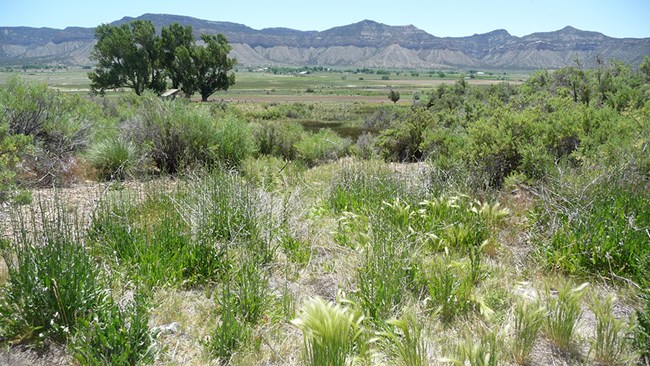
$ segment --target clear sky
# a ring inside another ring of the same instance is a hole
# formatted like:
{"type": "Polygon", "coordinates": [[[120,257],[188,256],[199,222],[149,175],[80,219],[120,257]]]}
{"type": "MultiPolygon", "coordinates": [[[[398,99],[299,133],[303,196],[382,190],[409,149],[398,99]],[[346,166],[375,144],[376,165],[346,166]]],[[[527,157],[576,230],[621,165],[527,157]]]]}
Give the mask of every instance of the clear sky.
{"type": "Polygon", "coordinates": [[[507,29],[512,35],[521,36],[536,32],[557,30],[569,25],[583,30],[596,31],[614,37],[650,37],[650,0],[457,0],[453,1],[421,0],[406,1],[392,0],[331,0],[319,2],[300,0],[104,0],[0,0],[0,26],[21,26],[63,28],[70,26],[93,27],[102,23],[108,23],[126,16],[136,17],[145,13],[161,13],[183,15],[209,20],[241,23],[256,29],[271,27],[284,27],[302,30],[323,30],[368,19],[391,25],[406,25],[411,24],[436,36],[467,36],[499,29],[507,29]]]}

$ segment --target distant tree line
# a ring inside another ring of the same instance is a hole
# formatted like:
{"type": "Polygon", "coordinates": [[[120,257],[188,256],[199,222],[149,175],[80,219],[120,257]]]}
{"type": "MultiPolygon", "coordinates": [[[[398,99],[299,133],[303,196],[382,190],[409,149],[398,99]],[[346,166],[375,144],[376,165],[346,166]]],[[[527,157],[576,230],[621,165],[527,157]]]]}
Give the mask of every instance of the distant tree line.
{"type": "Polygon", "coordinates": [[[177,23],[162,28],[158,36],[151,21],[136,20],[128,24],[116,25],[102,24],[95,29],[96,44],[91,54],[91,59],[97,63],[94,71],[88,74],[91,81],[92,91],[103,95],[106,90],[125,87],[132,88],[138,96],[148,89],[160,94],[167,88],[169,79],[173,88],[182,90],[187,97],[199,92],[203,101],[207,101],[208,97],[218,90],[227,90],[235,81],[235,74],[230,72],[236,63],[236,59],[227,57],[231,47],[223,34],[214,35],[200,34],[204,45],[197,45],[191,25],[183,27],[177,23]]]}

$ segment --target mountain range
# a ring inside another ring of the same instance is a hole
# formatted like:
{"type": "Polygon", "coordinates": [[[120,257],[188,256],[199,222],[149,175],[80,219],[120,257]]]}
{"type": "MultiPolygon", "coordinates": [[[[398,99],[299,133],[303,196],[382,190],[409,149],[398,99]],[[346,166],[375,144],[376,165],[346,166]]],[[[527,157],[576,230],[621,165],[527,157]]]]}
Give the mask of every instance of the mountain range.
{"type": "MultiPolygon", "coordinates": [[[[241,24],[198,19],[190,17],[164,14],[145,14],[137,18],[125,17],[112,23],[118,25],[140,19],[151,21],[158,30],[175,22],[184,25],[191,25],[197,37],[202,33],[214,34],[223,33],[232,45],[231,56],[236,57],[241,66],[311,66],[433,69],[461,68],[486,69],[519,69],[558,68],[575,64],[577,59],[585,67],[593,66],[600,60],[617,59],[636,66],[650,53],[650,38],[613,38],[597,32],[584,31],[568,26],[558,31],[533,33],[522,37],[513,36],[503,29],[465,37],[436,37],[414,26],[391,26],[369,20],[321,31],[302,31],[285,28],[268,28],[257,30],[241,24]]],[[[77,66],[91,66],[90,53],[95,43],[93,28],[69,27],[63,29],[20,27],[0,27],[0,65],[25,65],[29,64],[77,66]]]]}

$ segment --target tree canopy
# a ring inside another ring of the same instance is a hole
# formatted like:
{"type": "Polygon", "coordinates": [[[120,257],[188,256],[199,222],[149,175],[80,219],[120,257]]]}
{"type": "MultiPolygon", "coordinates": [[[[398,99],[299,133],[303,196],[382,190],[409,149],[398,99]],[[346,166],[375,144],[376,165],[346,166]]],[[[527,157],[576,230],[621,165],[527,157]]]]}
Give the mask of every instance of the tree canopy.
{"type": "Polygon", "coordinates": [[[177,23],[162,28],[160,37],[156,34],[154,26],[150,21],[137,20],[130,23],[117,26],[106,24],[98,26],[95,31],[97,42],[91,54],[91,59],[97,62],[95,70],[89,74],[92,91],[104,94],[105,90],[125,87],[132,88],[137,95],[141,95],[144,90],[149,89],[159,94],[166,90],[168,78],[173,88],[180,88],[188,97],[198,91],[201,95],[202,101],[207,101],[208,97],[218,90],[227,90],[235,81],[235,74],[230,72],[236,63],[236,59],[227,57],[231,48],[225,36],[221,34],[215,35],[202,34],[201,39],[206,46],[197,45],[191,26],[182,26],[177,23]]]}

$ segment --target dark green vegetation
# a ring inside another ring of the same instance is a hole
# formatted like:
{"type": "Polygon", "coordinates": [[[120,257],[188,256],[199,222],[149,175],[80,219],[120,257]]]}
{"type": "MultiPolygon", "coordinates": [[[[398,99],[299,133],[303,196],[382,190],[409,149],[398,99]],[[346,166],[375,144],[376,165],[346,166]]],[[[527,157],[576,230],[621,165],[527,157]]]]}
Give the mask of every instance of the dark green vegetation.
{"type": "Polygon", "coordinates": [[[95,70],[88,74],[91,81],[91,90],[103,95],[107,89],[126,87],[132,88],[137,95],[141,95],[147,89],[160,94],[167,89],[167,77],[171,78],[172,88],[180,88],[188,97],[198,91],[204,101],[217,90],[227,90],[234,82],[234,73],[227,74],[234,66],[236,61],[227,57],[231,48],[224,36],[202,34],[201,39],[206,46],[197,46],[191,26],[181,27],[177,22],[162,29],[161,36],[157,35],[153,25],[150,21],[136,20],[128,24],[117,26],[106,24],[98,26],[95,30],[97,40],[90,58],[97,62],[95,70]]]}
{"type": "Polygon", "coordinates": [[[593,71],[573,68],[537,72],[521,85],[470,86],[464,77],[450,85],[441,84],[408,104],[371,103],[192,103],[185,100],[163,101],[151,93],[122,95],[115,100],[87,100],[15,78],[0,91],[3,200],[9,201],[1,244],[0,339],[6,345],[26,344],[45,347],[57,342],[82,364],[204,364],[208,359],[225,364],[285,364],[298,360],[307,365],[382,364],[426,365],[448,362],[477,365],[567,363],[634,364],[648,358],[650,251],[650,78],[647,58],[638,71],[616,61],[593,71]],[[76,179],[105,180],[85,218],[62,198],[32,197],[18,190],[40,185],[68,185],[76,179]],[[182,333],[162,332],[171,322],[178,322],[182,333]]]}

